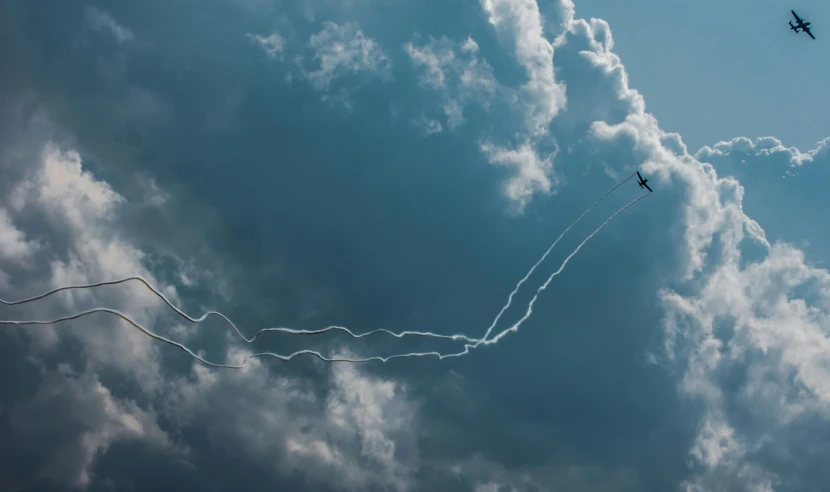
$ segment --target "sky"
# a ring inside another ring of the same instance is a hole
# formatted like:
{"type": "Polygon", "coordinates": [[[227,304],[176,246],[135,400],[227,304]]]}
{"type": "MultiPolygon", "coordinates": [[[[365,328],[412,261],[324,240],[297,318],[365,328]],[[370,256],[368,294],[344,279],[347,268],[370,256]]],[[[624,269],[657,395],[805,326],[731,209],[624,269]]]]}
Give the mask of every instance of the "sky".
{"type": "MultiPolygon", "coordinates": [[[[357,363],[327,362],[311,356],[248,359],[241,369],[212,368],[105,312],[49,325],[0,325],[0,490],[104,490],[517,491],[811,491],[827,483],[830,387],[830,276],[823,216],[830,127],[821,108],[826,67],[810,66],[810,77],[795,77],[781,66],[810,64],[824,55],[819,2],[792,7],[815,25],[816,42],[786,29],[788,7],[766,3],[669,7],[643,2],[629,11],[602,0],[538,2],[534,0],[426,1],[245,0],[119,3],[64,1],[47,10],[21,0],[1,2],[0,112],[0,299],[13,302],[64,286],[141,276],[193,318],[213,309],[227,315],[247,338],[266,326],[315,331],[336,324],[359,334],[381,329],[483,337],[518,284],[564,231],[607,191],[637,171],[650,178],[651,195],[626,180],[574,224],[520,287],[492,333],[504,335],[454,358],[415,357],[357,363]],[[702,24],[732,27],[737,30],[702,36],[702,24]],[[614,213],[641,197],[590,237],[614,213]]],[[[52,320],[103,306],[215,363],[240,364],[252,353],[314,350],[327,357],[356,359],[419,352],[458,353],[463,341],[382,333],[355,339],[338,330],[309,336],[269,331],[248,344],[218,317],[190,324],[139,282],[75,290],[0,309],[0,320],[52,320]]]]}
{"type": "Polygon", "coordinates": [[[664,131],[680,132],[687,147],[695,150],[723,139],[728,135],[766,136],[774,135],[787,145],[809,150],[826,137],[830,122],[827,113],[818,109],[827,103],[824,85],[830,74],[830,67],[820,61],[826,52],[820,39],[825,37],[821,20],[830,16],[830,5],[819,1],[741,0],[723,2],[704,0],[697,2],[659,2],[644,0],[622,3],[609,0],[583,0],[576,3],[579,16],[588,19],[592,17],[605,19],[613,28],[615,53],[623,59],[632,85],[645,97],[647,110],[658,118],[664,131]],[[803,34],[797,35],[788,28],[792,9],[808,21],[816,20],[811,29],[817,41],[803,34]]]}

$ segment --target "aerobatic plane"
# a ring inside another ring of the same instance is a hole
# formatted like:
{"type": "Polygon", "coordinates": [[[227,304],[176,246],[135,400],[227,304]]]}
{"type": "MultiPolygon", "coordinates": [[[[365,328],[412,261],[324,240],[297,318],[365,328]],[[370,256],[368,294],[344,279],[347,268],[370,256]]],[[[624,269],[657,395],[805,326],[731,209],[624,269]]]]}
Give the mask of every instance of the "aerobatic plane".
{"type": "Polygon", "coordinates": [[[643,179],[638,170],[637,172],[638,180],[638,184],[641,188],[645,187],[650,192],[654,191],[646,184],[648,180],[649,179],[643,179]]]}
{"type": "Polygon", "coordinates": [[[811,22],[805,22],[805,20],[801,18],[792,10],[790,11],[794,17],[796,21],[796,25],[793,25],[792,21],[789,21],[790,28],[796,33],[800,32],[800,30],[806,32],[811,38],[815,40],[815,38],[811,32],[810,28],[811,22]]]}

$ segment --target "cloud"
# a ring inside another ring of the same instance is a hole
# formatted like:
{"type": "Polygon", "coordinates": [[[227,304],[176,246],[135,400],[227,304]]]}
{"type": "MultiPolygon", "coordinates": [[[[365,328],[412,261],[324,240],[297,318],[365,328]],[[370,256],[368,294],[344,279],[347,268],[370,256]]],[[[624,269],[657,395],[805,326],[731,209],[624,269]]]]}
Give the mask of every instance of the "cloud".
{"type": "Polygon", "coordinates": [[[432,38],[425,44],[419,46],[410,41],[404,47],[411,63],[422,70],[420,80],[422,85],[438,92],[443,100],[442,104],[449,128],[454,129],[463,122],[462,106],[474,100],[486,107],[490,98],[494,97],[499,87],[494,77],[492,68],[486,60],[480,60],[478,56],[479,46],[471,37],[456,45],[443,36],[440,40],[432,38]]]}
{"type": "Polygon", "coordinates": [[[333,22],[325,21],[322,30],[310,37],[309,43],[314,52],[314,60],[319,62],[319,68],[307,74],[313,85],[320,90],[328,89],[332,81],[347,74],[367,73],[385,78],[390,74],[390,60],[374,40],[366,37],[356,24],[349,22],[339,25],[333,22]]]}
{"type": "MultiPolygon", "coordinates": [[[[45,374],[34,397],[12,403],[8,410],[14,430],[6,442],[20,442],[29,467],[18,474],[3,468],[0,477],[5,483],[24,488],[38,478],[83,489],[92,483],[95,463],[116,441],[137,440],[179,456],[184,452],[157,423],[154,407],[163,408],[166,418],[183,426],[205,425],[218,446],[237,446],[288,478],[298,472],[307,480],[343,490],[362,490],[375,486],[402,491],[410,490],[417,462],[417,443],[413,428],[417,408],[402,384],[367,374],[354,365],[330,365],[331,388],[324,393],[303,378],[283,378],[275,381],[265,364],[256,360],[241,372],[214,372],[200,365],[192,365],[192,378],[167,380],[157,344],[119,322],[101,317],[26,332],[34,342],[30,354],[45,374]],[[154,404],[145,410],[130,399],[115,396],[99,375],[139,384],[144,400],[154,404]],[[80,344],[83,355],[80,374],[63,365],[52,371],[46,361],[57,357],[69,338],[80,344]],[[37,445],[45,439],[53,443],[47,448],[37,445]],[[50,415],[57,406],[63,410],[59,415],[50,415]],[[49,412],[49,426],[42,424],[49,412]]],[[[53,259],[40,283],[60,286],[140,274],[160,286],[177,302],[176,290],[159,282],[143,264],[147,255],[120,235],[117,219],[126,199],[83,167],[83,157],[75,150],[62,151],[49,142],[25,180],[16,186],[17,213],[36,211],[49,219],[48,226],[54,238],[47,253],[68,259],[53,259]],[[54,249],[65,244],[66,252],[54,249]]],[[[117,308],[150,327],[161,315],[160,304],[141,288],[74,292],[59,299],[56,306],[41,305],[31,309],[27,318],[49,318],[53,312],[77,311],[99,305],[117,308]]],[[[193,327],[174,326],[170,331],[192,341],[193,327]]],[[[237,358],[243,353],[232,347],[227,356],[237,358]]],[[[179,260],[178,264],[186,272],[193,267],[179,260]]]]}
{"type": "Polygon", "coordinates": [[[563,65],[562,71],[570,79],[576,79],[577,72],[573,73],[576,67],[586,71],[586,79],[568,85],[569,104],[567,110],[557,118],[557,127],[561,128],[566,123],[573,126],[581,126],[598,120],[613,124],[619,123],[632,112],[645,113],[645,103],[642,95],[628,85],[628,76],[620,58],[613,52],[614,40],[609,24],[605,20],[593,18],[588,21],[571,17],[566,25],[567,29],[553,42],[558,52],[556,60],[563,65]]]}
{"type": "Polygon", "coordinates": [[[95,479],[92,469],[96,459],[103,455],[114,442],[125,440],[138,440],[173,457],[184,457],[183,450],[173,445],[168,435],[160,429],[154,411],[140,408],[134,401],[115,398],[92,371],[76,373],[63,364],[53,371],[46,371],[36,393],[30,398],[13,403],[8,410],[9,427],[2,427],[3,445],[0,450],[5,465],[0,468],[0,484],[5,483],[4,490],[26,490],[41,480],[84,490],[95,479]]]}
{"type": "Polygon", "coordinates": [[[830,136],[818,142],[815,148],[803,153],[794,147],[785,147],[780,140],[771,136],[758,138],[754,141],[746,137],[736,137],[729,141],[723,141],[716,143],[713,147],[705,146],[695,153],[694,157],[699,160],[710,159],[717,156],[727,156],[734,153],[745,154],[757,156],[772,156],[778,153],[788,161],[791,167],[798,168],[824,156],[830,151],[830,136]]]}
{"type": "Polygon", "coordinates": [[[508,485],[503,485],[496,482],[486,482],[488,483],[477,484],[475,488],[475,492],[515,492],[518,490],[513,487],[508,485]]]}
{"type": "Polygon", "coordinates": [[[113,209],[118,205],[124,203],[124,198],[114,192],[107,183],[98,181],[87,171],[82,168],[81,157],[77,151],[70,150],[65,153],[48,144],[44,150],[42,169],[37,177],[37,181],[23,184],[21,190],[29,189],[34,192],[35,197],[48,213],[52,214],[57,222],[64,223],[78,232],[85,232],[98,221],[112,218],[113,209]]]}
{"type": "MultiPolygon", "coordinates": [[[[632,142],[632,151],[640,157],[644,171],[658,176],[657,190],[670,190],[670,181],[681,187],[682,197],[686,284],[680,289],[663,288],[660,297],[664,307],[668,358],[681,369],[680,393],[703,403],[705,409],[690,453],[695,465],[693,474],[685,483],[686,490],[771,490],[779,486],[797,491],[823,481],[817,441],[794,443],[790,436],[812,431],[817,436],[826,432],[830,349],[830,272],[809,266],[803,252],[783,242],[770,243],[761,225],[743,212],[744,187],[734,177],[720,177],[713,166],[699,160],[736,151],[764,154],[787,152],[794,166],[802,165],[821,153],[823,146],[806,153],[784,149],[775,139],[738,139],[702,149],[694,156],[688,154],[678,137],[665,133],[629,92],[623,70],[615,70],[619,91],[614,96],[631,101],[631,109],[624,121],[612,125],[598,120],[591,128],[599,142],[626,139],[632,142]],[[745,259],[746,250],[753,245],[761,246],[756,260],[745,259]]],[[[594,33],[594,28],[586,23],[572,32],[594,33]]],[[[601,57],[590,56],[594,63],[600,63],[601,57]]]]}
{"type": "MultiPolygon", "coordinates": [[[[81,155],[75,150],[60,151],[52,142],[44,146],[39,162],[31,163],[28,177],[16,185],[13,192],[18,214],[36,214],[48,220],[43,226],[53,248],[41,252],[46,272],[27,271],[28,289],[89,283],[137,274],[156,282],[156,278],[144,265],[145,253],[125,240],[117,225],[118,208],[126,204],[126,199],[114,191],[108,183],[98,180],[83,167],[81,155]],[[54,251],[63,246],[67,249],[54,251]]],[[[145,336],[124,324],[98,318],[86,318],[63,325],[27,331],[37,345],[48,352],[56,348],[60,339],[69,335],[82,343],[87,361],[95,366],[117,370],[129,379],[136,381],[150,391],[162,382],[156,365],[148,362],[158,357],[158,346],[145,336]]],[[[163,312],[159,299],[138,287],[126,285],[126,288],[94,292],[77,292],[57,297],[57,302],[42,301],[28,312],[39,319],[71,310],[86,309],[103,304],[130,314],[142,323],[151,323],[163,312]]],[[[163,291],[173,299],[178,299],[175,289],[166,285],[163,291]]]]}
{"type": "MultiPolygon", "coordinates": [[[[24,489],[39,479],[83,489],[93,483],[95,462],[116,442],[135,439],[182,458],[185,447],[172,441],[158,423],[154,408],[162,408],[168,420],[183,426],[205,425],[218,446],[237,446],[288,478],[299,472],[304,479],[341,490],[362,490],[375,486],[402,491],[410,490],[417,461],[417,443],[413,428],[417,408],[402,384],[367,374],[354,365],[330,365],[331,388],[325,393],[303,378],[274,379],[266,365],[257,360],[240,372],[216,372],[194,364],[191,378],[167,379],[158,344],[118,322],[104,316],[25,332],[33,342],[29,358],[42,368],[43,378],[34,397],[16,401],[6,408],[12,426],[5,442],[18,443],[15,448],[28,464],[20,471],[0,467],[0,479],[13,490],[24,489]],[[117,395],[101,380],[112,381],[114,376],[128,385],[137,384],[148,407],[141,408],[134,400],[117,395]],[[49,361],[65,359],[68,339],[78,343],[83,354],[80,373],[65,364],[51,370],[49,361]]],[[[16,214],[36,213],[48,219],[49,250],[38,252],[54,257],[44,272],[46,278],[27,277],[31,285],[63,286],[139,274],[158,285],[178,304],[176,290],[159,282],[144,264],[148,255],[121,235],[117,221],[126,199],[83,167],[85,162],[77,150],[61,150],[53,143],[47,143],[25,179],[15,187],[16,214]]],[[[150,326],[161,317],[161,305],[143,289],[124,285],[125,289],[78,291],[59,298],[51,307],[44,301],[21,317],[43,319],[57,312],[76,311],[100,305],[118,309],[150,326]]],[[[192,283],[201,277],[187,262],[173,258],[192,283]]],[[[174,326],[169,331],[192,341],[193,327],[174,326]]],[[[242,353],[232,344],[227,356],[238,358],[242,353]]]]}
{"type": "Polygon", "coordinates": [[[120,44],[134,39],[132,31],[119,23],[108,13],[92,6],[88,6],[86,10],[86,18],[92,28],[97,31],[106,30],[110,32],[120,44]]]}
{"type": "Polygon", "coordinates": [[[790,435],[812,428],[820,436],[828,421],[830,345],[830,272],[807,266],[802,252],[785,244],[776,244],[765,259],[742,268],[737,262],[736,246],[723,246],[734,260],[719,264],[697,295],[682,296],[672,291],[663,294],[673,329],[680,328],[683,340],[701,348],[689,357],[687,372],[681,387],[685,393],[704,399],[709,407],[692,454],[706,467],[704,475],[696,480],[715,487],[723,474],[730,475],[752,468],[765,475],[780,473],[793,485],[807,486],[811,478],[787,476],[789,459],[796,458],[806,469],[815,468],[816,442],[800,442],[797,448],[790,448],[790,435]],[[783,450],[793,458],[778,456],[783,450]]]}
{"type": "Polygon", "coordinates": [[[17,263],[26,261],[35,251],[38,247],[37,243],[27,239],[24,233],[15,227],[6,209],[0,208],[0,259],[17,263]]]}
{"type": "Polygon", "coordinates": [[[552,182],[550,176],[552,172],[554,154],[543,157],[539,156],[534,148],[528,143],[521,144],[516,150],[497,146],[485,142],[480,145],[480,150],[487,155],[491,164],[515,168],[515,175],[507,180],[504,189],[505,195],[513,201],[517,211],[521,211],[535,194],[539,192],[547,193],[551,191],[552,182]]]}
{"type": "Polygon", "coordinates": [[[544,37],[543,20],[536,0],[481,0],[481,4],[490,22],[499,34],[508,39],[513,47],[517,60],[525,69],[528,79],[518,92],[526,110],[527,128],[533,136],[546,133],[548,124],[566,105],[565,85],[556,80],[553,61],[554,52],[553,45],[544,37]]]}
{"type": "Polygon", "coordinates": [[[509,180],[506,186],[506,195],[513,200],[512,211],[521,214],[535,193],[549,193],[551,189],[555,151],[546,151],[541,148],[557,145],[549,136],[549,124],[567,106],[566,85],[556,79],[553,59],[555,46],[545,37],[545,24],[536,0],[481,0],[482,8],[498,34],[514,52],[517,61],[524,69],[527,79],[518,89],[511,88],[508,92],[522,110],[523,128],[519,131],[513,131],[519,144],[487,144],[481,147],[493,165],[511,164],[518,169],[518,174],[509,180]]]}
{"type": "Polygon", "coordinates": [[[516,492],[528,490],[564,490],[576,492],[590,492],[604,490],[638,490],[637,484],[628,470],[611,471],[598,466],[581,465],[573,463],[566,465],[556,460],[541,464],[507,467],[502,464],[485,458],[478,453],[467,459],[456,462],[450,468],[450,475],[456,479],[466,479],[474,492],[516,492]]]}
{"type": "Polygon", "coordinates": [[[261,35],[247,34],[246,35],[251,41],[257,43],[270,58],[281,57],[284,50],[284,39],[276,31],[266,37],[261,35]]]}
{"type": "Polygon", "coordinates": [[[443,126],[439,120],[433,119],[429,119],[424,117],[419,120],[414,121],[413,124],[423,129],[426,134],[429,135],[442,132],[443,130],[443,126]]]}
{"type": "Polygon", "coordinates": [[[826,265],[822,252],[830,246],[830,230],[816,226],[811,219],[815,212],[830,206],[824,183],[830,178],[830,153],[828,149],[829,139],[819,141],[813,149],[803,152],[791,147],[786,147],[777,138],[763,137],[753,140],[743,137],[739,137],[727,142],[720,142],[711,147],[705,146],[694,154],[696,159],[710,163],[719,175],[732,177],[739,180],[744,189],[742,205],[746,213],[759,221],[770,238],[787,241],[803,249],[816,265],[826,265]]]}
{"type": "MultiPolygon", "coordinates": [[[[405,387],[391,380],[369,375],[357,366],[346,364],[329,365],[326,370],[330,375],[330,388],[326,394],[306,380],[284,376],[276,378],[261,361],[252,361],[242,372],[214,372],[198,365],[193,365],[191,377],[173,382],[168,408],[172,416],[183,426],[203,425],[213,446],[233,446],[286,478],[299,471],[307,482],[337,490],[356,491],[379,487],[385,490],[410,491],[418,460],[415,430],[417,407],[407,396],[405,387]]],[[[241,357],[245,352],[231,350],[230,357],[241,357]]]]}

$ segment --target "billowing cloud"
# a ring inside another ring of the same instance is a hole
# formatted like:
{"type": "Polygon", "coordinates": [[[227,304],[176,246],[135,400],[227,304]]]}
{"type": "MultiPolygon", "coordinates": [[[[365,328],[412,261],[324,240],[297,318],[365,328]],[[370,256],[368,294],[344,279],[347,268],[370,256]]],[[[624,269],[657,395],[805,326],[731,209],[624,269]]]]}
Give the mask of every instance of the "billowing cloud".
{"type": "MultiPolygon", "coordinates": [[[[825,382],[830,328],[829,272],[809,266],[802,252],[786,243],[769,243],[760,224],[746,215],[742,207],[745,188],[733,177],[719,177],[714,167],[700,160],[736,149],[764,153],[784,151],[778,142],[766,138],[754,144],[743,138],[689,155],[675,137],[660,130],[655,119],[643,111],[640,104],[632,104],[630,113],[621,124],[594,123],[593,134],[601,141],[628,138],[644,159],[643,171],[656,174],[667,187],[670,179],[684,187],[685,276],[696,288],[683,287],[686,293],[666,288],[660,295],[666,311],[667,355],[683,368],[681,393],[704,402],[705,408],[697,438],[690,452],[696,463],[694,475],[685,483],[688,490],[742,490],[804,489],[820,471],[815,443],[803,443],[793,446],[789,436],[807,431],[822,432],[828,420],[825,382]],[[757,259],[746,259],[746,248],[754,245],[757,259]],[[800,462],[796,473],[793,460],[800,462]]],[[[821,147],[808,153],[787,152],[796,166],[821,153],[821,147]]],[[[624,97],[628,89],[621,70],[617,72],[620,97],[624,97]]]]}
{"type": "MultiPolygon", "coordinates": [[[[62,151],[50,143],[45,146],[39,162],[34,163],[29,178],[17,184],[13,194],[20,214],[36,211],[48,220],[48,225],[55,245],[67,245],[57,258],[49,251],[43,251],[48,267],[46,285],[53,287],[94,282],[137,274],[155,281],[155,277],[144,265],[145,253],[124,239],[116,225],[118,208],[125,205],[126,199],[114,191],[108,183],[99,180],[83,168],[81,156],[74,150],[62,151]]],[[[155,387],[161,382],[156,365],[146,363],[157,356],[158,347],[145,336],[123,324],[113,325],[98,317],[99,324],[86,319],[69,323],[70,327],[45,327],[41,330],[31,330],[31,335],[44,349],[53,348],[59,339],[67,334],[83,342],[88,362],[119,371],[126,377],[137,380],[147,389],[155,387]]],[[[99,293],[79,292],[61,296],[58,303],[71,310],[89,308],[102,301],[131,314],[144,324],[155,320],[161,311],[160,301],[144,289],[128,287],[99,293]]],[[[37,311],[40,315],[64,312],[48,302],[37,311]]],[[[175,288],[167,287],[164,292],[177,300],[175,288]]],[[[36,272],[29,272],[30,283],[35,278],[36,272]]]]}
{"type": "MultiPolygon", "coordinates": [[[[29,461],[25,471],[0,468],[0,481],[16,490],[36,479],[85,489],[94,479],[94,463],[117,441],[136,440],[184,459],[187,446],[173,441],[157,422],[155,407],[141,408],[133,400],[116,397],[99,378],[99,373],[139,384],[145,399],[164,410],[167,418],[183,427],[206,425],[219,447],[233,444],[274,467],[274,472],[288,476],[299,471],[308,480],[343,490],[363,490],[374,485],[401,491],[410,490],[418,457],[416,437],[412,430],[417,408],[401,384],[363,373],[356,365],[331,366],[331,388],[324,396],[304,378],[274,378],[262,361],[254,361],[242,372],[216,372],[199,365],[192,366],[192,377],[166,381],[158,344],[122,323],[102,316],[26,332],[35,343],[31,354],[45,373],[34,397],[15,402],[7,409],[12,426],[5,442],[16,443],[29,461]],[[83,371],[78,375],[65,364],[50,370],[47,360],[59,355],[69,337],[83,349],[83,371]],[[52,443],[47,449],[36,444],[46,440],[52,443]],[[58,431],[64,427],[74,430],[69,434],[58,431]],[[50,415],[55,408],[61,408],[59,416],[50,415]]],[[[75,150],[63,151],[48,143],[27,179],[16,186],[16,213],[35,209],[49,220],[50,234],[61,241],[50,241],[51,250],[40,253],[59,254],[67,260],[53,260],[40,281],[52,286],[80,284],[138,274],[159,284],[145,265],[147,254],[120,235],[117,221],[126,199],[83,167],[83,157],[75,150]],[[53,249],[65,244],[66,252],[53,249]]],[[[117,308],[147,326],[162,319],[161,303],[144,289],[127,284],[109,291],[77,291],[59,298],[60,309],[48,305],[26,310],[30,317],[41,319],[100,305],[117,308]]],[[[173,326],[169,331],[185,340],[194,341],[192,327],[173,326]]],[[[170,298],[179,303],[175,289],[160,284],[170,298]]],[[[233,348],[227,357],[240,357],[243,353],[233,348]]],[[[18,244],[25,233],[14,228],[18,244]]]]}
{"type": "Polygon", "coordinates": [[[176,459],[185,457],[184,450],[177,448],[159,425],[154,411],[141,408],[135,401],[116,398],[90,370],[75,374],[66,364],[60,364],[55,371],[46,371],[36,393],[30,398],[15,402],[8,410],[9,427],[1,432],[3,442],[0,453],[5,463],[0,469],[0,484],[4,484],[4,490],[29,490],[33,483],[45,482],[54,485],[83,489],[90,485],[94,478],[93,467],[95,460],[105,454],[110,446],[117,441],[134,440],[141,442],[176,459]]]}
{"type": "Polygon", "coordinates": [[[24,233],[15,227],[8,213],[5,209],[0,208],[0,259],[7,261],[16,262],[24,261],[33,254],[38,245],[27,239],[24,233]]]}
{"type": "Polygon", "coordinates": [[[516,150],[496,146],[490,143],[483,143],[480,148],[488,157],[489,161],[494,165],[512,167],[514,168],[514,176],[508,179],[505,185],[505,193],[517,207],[517,211],[521,211],[535,194],[541,192],[547,193],[551,191],[552,182],[550,176],[552,172],[554,154],[542,157],[537,152],[529,143],[522,144],[516,150]]]}
{"type": "MultiPolygon", "coordinates": [[[[402,491],[410,490],[418,462],[415,428],[418,407],[406,396],[406,388],[397,383],[367,374],[354,365],[332,365],[330,371],[331,385],[326,394],[302,378],[275,377],[261,361],[254,361],[240,373],[216,372],[197,365],[193,367],[191,377],[173,383],[168,409],[181,426],[204,426],[213,446],[221,447],[233,446],[281,475],[301,474],[306,481],[335,490],[358,491],[373,487],[402,491]]],[[[229,355],[239,357],[244,353],[236,352],[229,355]]]]}
{"type": "Polygon", "coordinates": [[[526,83],[521,87],[520,96],[526,108],[527,127],[533,135],[547,132],[547,125],[566,105],[565,85],[556,80],[553,61],[554,50],[550,41],[545,38],[543,21],[537,2],[533,0],[481,0],[481,4],[491,23],[499,34],[504,37],[513,48],[517,60],[525,69],[528,79],[526,83]]]}
{"type": "Polygon", "coordinates": [[[731,176],[738,180],[744,189],[743,206],[747,214],[755,218],[763,225],[768,237],[789,242],[805,250],[816,265],[826,265],[823,251],[830,246],[830,230],[815,225],[812,220],[813,214],[830,206],[830,198],[826,192],[826,182],[830,177],[830,153],[828,149],[828,138],[818,142],[813,149],[806,151],[784,146],[782,142],[772,137],[763,137],[751,140],[742,136],[727,142],[719,142],[711,147],[706,146],[696,152],[695,159],[711,163],[720,176],[731,176]]]}
{"type": "Polygon", "coordinates": [[[705,146],[695,154],[695,159],[710,159],[714,156],[726,156],[732,154],[745,154],[755,156],[771,156],[778,154],[793,167],[800,167],[826,155],[830,149],[830,138],[820,140],[814,149],[804,152],[794,147],[785,147],[781,141],[774,137],[759,137],[754,141],[746,137],[737,137],[729,141],[723,141],[716,143],[713,147],[705,146]]]}
{"type": "Polygon", "coordinates": [[[551,146],[548,132],[550,123],[567,105],[565,84],[556,79],[553,59],[555,46],[545,36],[544,21],[537,2],[533,0],[482,0],[481,5],[500,38],[514,52],[516,61],[524,68],[527,79],[518,89],[511,89],[515,102],[522,108],[523,128],[515,133],[519,142],[495,144],[488,144],[482,148],[492,164],[499,165],[510,163],[518,168],[518,174],[507,183],[507,196],[513,200],[513,211],[521,213],[531,198],[538,192],[547,193],[551,190],[551,180],[554,172],[553,163],[554,152],[542,149],[551,146]],[[492,152],[492,145],[498,145],[499,151],[492,152]]]}

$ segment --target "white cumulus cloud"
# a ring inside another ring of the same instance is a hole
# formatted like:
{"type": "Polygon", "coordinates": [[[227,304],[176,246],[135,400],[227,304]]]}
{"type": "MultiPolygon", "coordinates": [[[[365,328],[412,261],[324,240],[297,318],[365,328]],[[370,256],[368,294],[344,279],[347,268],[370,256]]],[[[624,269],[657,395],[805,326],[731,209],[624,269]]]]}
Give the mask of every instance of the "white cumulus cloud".
{"type": "Polygon", "coordinates": [[[525,143],[514,149],[501,147],[485,142],[480,145],[481,150],[485,153],[492,164],[502,166],[514,168],[514,176],[508,179],[505,185],[505,194],[515,203],[519,210],[523,209],[534,195],[540,192],[547,193],[551,191],[552,182],[550,177],[553,169],[553,155],[540,156],[530,143],[525,143]]]}
{"type": "MultiPolygon", "coordinates": [[[[759,153],[790,152],[794,166],[806,163],[824,147],[805,153],[784,149],[775,139],[739,139],[703,149],[694,156],[687,153],[678,137],[664,132],[629,90],[621,68],[606,73],[616,79],[618,91],[610,96],[630,101],[630,112],[623,122],[612,124],[599,120],[593,124],[593,133],[600,143],[625,139],[633,144],[632,151],[642,159],[642,170],[657,176],[659,187],[679,191],[669,183],[682,187],[686,285],[680,290],[665,288],[660,294],[666,314],[667,355],[682,368],[681,394],[704,402],[705,409],[691,453],[695,471],[685,484],[686,490],[773,490],[783,482],[802,490],[811,481],[792,467],[789,456],[801,461],[803,466],[815,470],[820,442],[811,439],[795,442],[788,436],[809,429],[822,429],[829,421],[830,373],[830,272],[811,266],[801,250],[782,242],[769,243],[762,225],[743,212],[744,188],[736,178],[719,176],[714,167],[700,159],[737,150],[759,153]],[[746,245],[760,246],[760,258],[749,261],[744,254],[746,245]]],[[[571,32],[598,35],[596,25],[585,24],[571,32]]],[[[603,65],[602,42],[588,59],[603,65]]]]}
{"type": "Polygon", "coordinates": [[[14,225],[6,209],[0,208],[0,259],[17,263],[27,260],[34,252],[38,246],[36,242],[28,240],[25,234],[14,225]]]}
{"type": "Polygon", "coordinates": [[[528,77],[527,81],[521,88],[519,94],[526,108],[527,126],[532,135],[547,133],[549,123],[566,105],[565,85],[556,80],[553,61],[554,51],[552,43],[545,38],[543,21],[537,2],[533,0],[481,0],[481,4],[491,23],[499,34],[508,40],[512,46],[517,60],[524,68],[528,77]]]}

